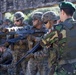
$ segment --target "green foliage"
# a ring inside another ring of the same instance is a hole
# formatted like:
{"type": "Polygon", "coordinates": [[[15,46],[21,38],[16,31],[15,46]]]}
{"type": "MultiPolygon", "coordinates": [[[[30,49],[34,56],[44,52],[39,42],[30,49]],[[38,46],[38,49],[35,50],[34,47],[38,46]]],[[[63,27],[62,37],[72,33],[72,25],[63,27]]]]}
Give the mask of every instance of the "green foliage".
{"type": "MultiPolygon", "coordinates": [[[[32,26],[32,18],[31,17],[34,12],[43,12],[44,13],[48,11],[53,11],[58,15],[59,15],[59,11],[60,12],[58,7],[57,6],[55,7],[50,7],[44,8],[40,8],[33,10],[28,10],[24,12],[25,16],[24,20],[26,20],[30,26],[31,24],[32,26]]],[[[5,13],[4,17],[9,18],[13,23],[13,19],[14,13],[10,13],[9,12],[5,13]],[[8,13],[9,15],[10,16],[7,15],[8,13]]],[[[75,10],[74,18],[76,19],[76,12],[75,10]]]]}
{"type": "Polygon", "coordinates": [[[32,17],[31,16],[32,14],[31,13],[26,16],[29,17],[25,20],[27,21],[29,25],[32,25],[32,17]]]}
{"type": "Polygon", "coordinates": [[[7,13],[6,12],[4,16],[8,19],[10,18],[12,14],[8,12],[7,13]]]}
{"type": "MultiPolygon", "coordinates": [[[[45,8],[40,8],[33,10],[27,10],[23,12],[25,15],[24,21],[25,20],[30,24],[28,25],[32,25],[32,20],[31,15],[35,12],[44,12],[42,13],[49,11],[53,11],[57,13],[58,14],[59,14],[59,10],[58,7],[49,7],[45,8]]],[[[6,12],[4,17],[8,18],[12,21],[13,21],[13,17],[15,12],[13,13],[14,12],[9,13],[11,12],[7,12],[11,15],[8,16],[6,12]]]]}

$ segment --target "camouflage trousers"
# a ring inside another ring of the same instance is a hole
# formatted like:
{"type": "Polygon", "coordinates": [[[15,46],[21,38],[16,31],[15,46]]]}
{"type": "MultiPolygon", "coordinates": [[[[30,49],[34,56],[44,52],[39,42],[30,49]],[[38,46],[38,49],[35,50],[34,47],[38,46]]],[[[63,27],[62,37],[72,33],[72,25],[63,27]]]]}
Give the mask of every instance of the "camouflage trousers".
{"type": "Polygon", "coordinates": [[[9,75],[26,75],[26,70],[27,62],[25,62],[25,60],[22,62],[17,66],[14,65],[16,64],[18,60],[20,60],[21,57],[24,56],[25,52],[21,52],[20,50],[16,50],[14,51],[13,52],[13,60],[11,66],[9,70],[10,70],[9,73],[10,71],[9,75]]]}
{"type": "Polygon", "coordinates": [[[56,67],[56,73],[53,75],[76,75],[76,63],[71,64],[67,63],[69,64],[66,64],[59,66],[56,67]]]}
{"type": "Polygon", "coordinates": [[[49,71],[48,67],[48,63],[45,61],[46,62],[41,62],[33,59],[32,57],[28,62],[27,71],[28,69],[28,75],[37,75],[38,72],[39,74],[40,75],[48,75],[48,71],[49,71]]]}

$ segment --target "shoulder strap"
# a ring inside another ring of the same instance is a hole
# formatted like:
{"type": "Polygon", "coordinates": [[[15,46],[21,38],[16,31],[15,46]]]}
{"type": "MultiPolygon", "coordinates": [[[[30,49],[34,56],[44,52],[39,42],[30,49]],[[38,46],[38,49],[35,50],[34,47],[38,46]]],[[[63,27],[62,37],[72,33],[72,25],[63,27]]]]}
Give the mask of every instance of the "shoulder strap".
{"type": "Polygon", "coordinates": [[[66,28],[71,29],[75,26],[73,25],[76,25],[76,20],[71,20],[63,22],[64,27],[68,27],[66,28]]]}

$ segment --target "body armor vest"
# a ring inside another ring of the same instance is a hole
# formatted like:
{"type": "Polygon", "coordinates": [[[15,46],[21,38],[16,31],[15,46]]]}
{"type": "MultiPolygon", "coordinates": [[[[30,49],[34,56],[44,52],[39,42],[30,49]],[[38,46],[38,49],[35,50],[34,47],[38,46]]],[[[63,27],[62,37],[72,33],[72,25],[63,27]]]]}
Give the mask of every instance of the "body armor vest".
{"type": "Polygon", "coordinates": [[[66,40],[64,41],[63,42],[61,46],[61,50],[63,50],[61,56],[63,59],[69,59],[67,60],[74,59],[76,58],[76,21],[74,21],[71,19],[69,20],[64,22],[63,25],[63,29],[65,29],[61,31],[64,31],[62,33],[63,35],[61,40],[65,40],[64,39],[66,40]]]}

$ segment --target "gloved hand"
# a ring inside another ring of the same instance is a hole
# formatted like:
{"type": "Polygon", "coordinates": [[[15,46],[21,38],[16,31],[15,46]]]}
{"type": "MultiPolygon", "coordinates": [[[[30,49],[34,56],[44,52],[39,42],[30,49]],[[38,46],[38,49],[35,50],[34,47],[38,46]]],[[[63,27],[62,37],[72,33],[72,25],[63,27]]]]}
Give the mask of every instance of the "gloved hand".
{"type": "Polygon", "coordinates": [[[9,43],[7,42],[5,42],[4,46],[7,47],[9,46],[9,43]]]}

